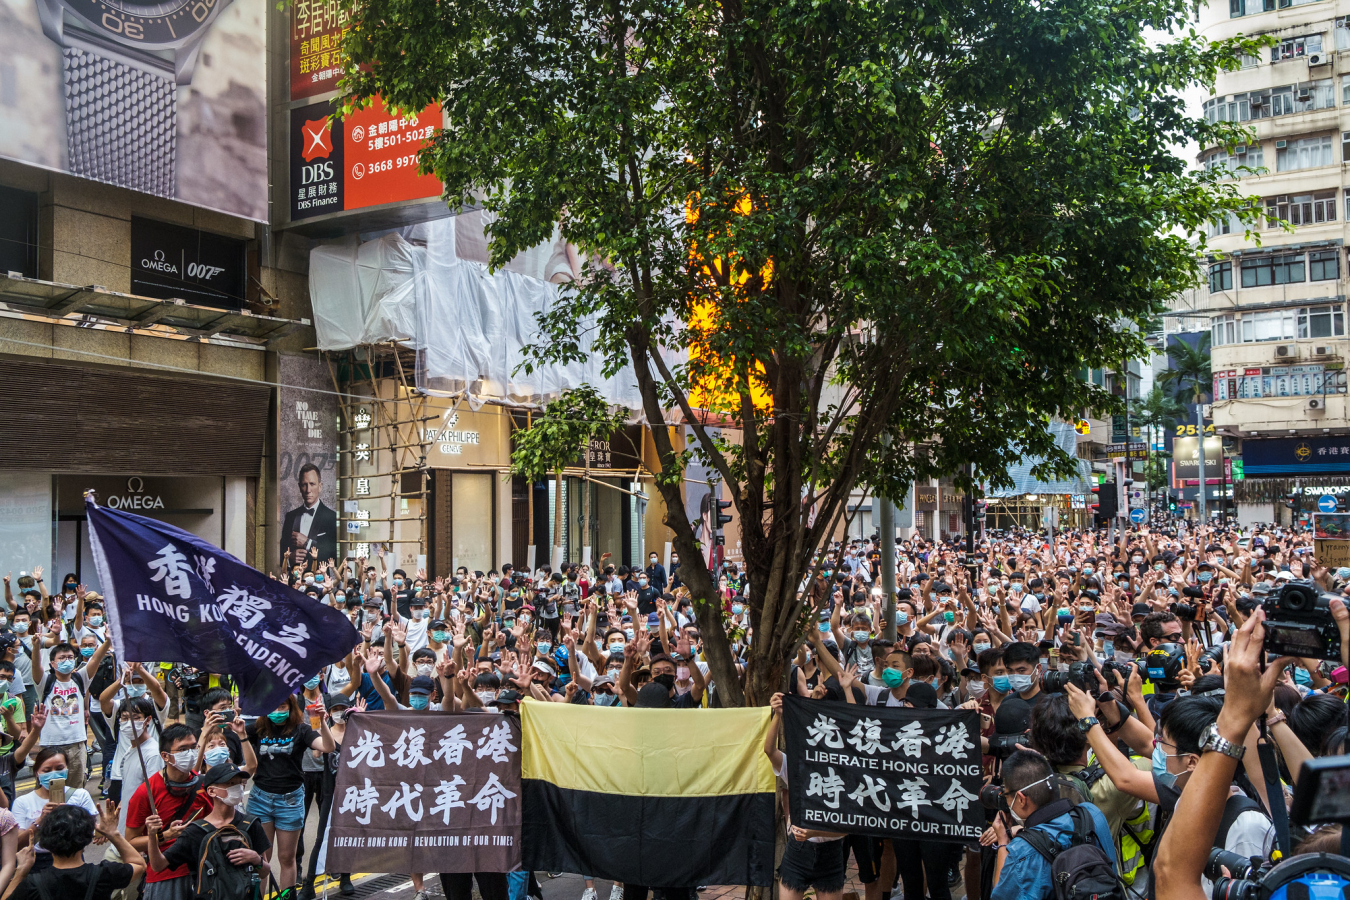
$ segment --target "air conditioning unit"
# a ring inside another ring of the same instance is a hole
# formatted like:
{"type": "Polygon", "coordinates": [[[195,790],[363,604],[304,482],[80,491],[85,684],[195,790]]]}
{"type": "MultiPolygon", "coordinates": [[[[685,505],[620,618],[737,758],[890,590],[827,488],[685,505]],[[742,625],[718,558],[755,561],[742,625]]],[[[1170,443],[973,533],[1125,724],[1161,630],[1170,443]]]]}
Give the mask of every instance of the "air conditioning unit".
{"type": "Polygon", "coordinates": [[[1287,141],[1283,140],[1277,140],[1275,144],[1277,149],[1285,149],[1287,145],[1287,141]]]}
{"type": "Polygon", "coordinates": [[[1325,400],[1319,397],[1309,398],[1307,402],[1307,409],[1311,411],[1325,410],[1325,400]]]}
{"type": "Polygon", "coordinates": [[[1314,345],[1312,348],[1312,357],[1329,357],[1335,355],[1333,347],[1326,345],[1314,345]]]}
{"type": "Polygon", "coordinates": [[[1298,102],[1307,102],[1311,101],[1312,97],[1311,91],[1299,91],[1296,98],[1298,102]]]}
{"type": "Polygon", "coordinates": [[[1274,356],[1278,359],[1288,359],[1297,357],[1297,349],[1295,345],[1277,345],[1274,349],[1274,356]]]}
{"type": "Polygon", "coordinates": [[[1239,156],[1244,155],[1248,152],[1248,147],[1245,145],[1237,145],[1234,149],[1234,154],[1239,156]]]}
{"type": "Polygon", "coordinates": [[[1258,108],[1264,106],[1264,98],[1259,95],[1250,96],[1249,105],[1254,108],[1258,108]]]}
{"type": "Polygon", "coordinates": [[[1308,54],[1307,60],[1310,67],[1315,66],[1327,65],[1331,62],[1329,55],[1321,53],[1308,54]]]}

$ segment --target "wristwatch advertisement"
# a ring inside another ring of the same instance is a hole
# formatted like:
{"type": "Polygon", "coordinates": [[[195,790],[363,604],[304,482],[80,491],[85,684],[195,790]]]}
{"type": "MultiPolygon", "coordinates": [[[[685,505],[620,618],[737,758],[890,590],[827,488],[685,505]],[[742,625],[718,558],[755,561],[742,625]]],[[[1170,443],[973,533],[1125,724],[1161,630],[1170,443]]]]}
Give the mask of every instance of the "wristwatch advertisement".
{"type": "Polygon", "coordinates": [[[191,83],[200,45],[215,19],[232,0],[170,0],[164,3],[139,3],[128,0],[36,0],[44,34],[62,48],[69,170],[74,174],[165,197],[176,195],[177,85],[191,83]]]}

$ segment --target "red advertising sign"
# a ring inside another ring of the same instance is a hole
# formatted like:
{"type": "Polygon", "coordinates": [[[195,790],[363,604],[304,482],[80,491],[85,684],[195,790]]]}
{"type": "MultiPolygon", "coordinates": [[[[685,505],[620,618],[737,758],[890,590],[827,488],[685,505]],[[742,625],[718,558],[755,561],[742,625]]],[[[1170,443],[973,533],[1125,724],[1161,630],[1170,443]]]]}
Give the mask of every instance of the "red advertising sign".
{"type": "Polygon", "coordinates": [[[432,104],[416,116],[398,116],[384,108],[381,98],[376,97],[370,106],[354,114],[342,123],[346,145],[344,165],[344,208],[350,210],[387,203],[440,196],[442,185],[434,176],[418,174],[418,153],[442,126],[441,104],[432,104]]]}
{"type": "Polygon", "coordinates": [[[292,0],[292,28],[290,42],[290,99],[301,99],[336,90],[341,71],[339,43],[349,26],[345,5],[337,0],[292,0]]]}

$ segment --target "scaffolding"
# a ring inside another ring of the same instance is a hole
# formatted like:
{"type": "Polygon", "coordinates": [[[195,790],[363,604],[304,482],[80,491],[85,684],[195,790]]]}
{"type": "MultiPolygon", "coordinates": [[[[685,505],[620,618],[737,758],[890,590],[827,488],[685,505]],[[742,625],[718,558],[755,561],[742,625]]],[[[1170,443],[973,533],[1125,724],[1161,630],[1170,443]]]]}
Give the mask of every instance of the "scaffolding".
{"type": "Polygon", "coordinates": [[[437,416],[427,416],[426,397],[417,391],[413,378],[416,352],[391,341],[323,354],[339,398],[340,413],[338,486],[340,545],[346,557],[371,556],[356,550],[384,543],[396,562],[389,569],[401,566],[400,545],[416,545],[412,558],[424,557],[427,540],[429,478],[425,422],[437,416]],[[356,508],[356,501],[376,499],[370,488],[387,480],[388,516],[376,517],[356,508]],[[416,521],[416,536],[410,537],[398,526],[416,521]],[[417,516],[406,513],[408,501],[417,500],[417,516]]]}

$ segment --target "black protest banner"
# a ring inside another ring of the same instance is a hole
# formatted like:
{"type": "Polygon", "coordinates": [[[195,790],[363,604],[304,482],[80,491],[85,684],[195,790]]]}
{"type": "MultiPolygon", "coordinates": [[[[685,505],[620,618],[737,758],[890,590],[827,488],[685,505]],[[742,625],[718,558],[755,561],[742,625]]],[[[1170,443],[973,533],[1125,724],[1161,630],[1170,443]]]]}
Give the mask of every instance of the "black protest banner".
{"type": "Polygon", "coordinates": [[[813,830],[913,839],[964,842],[977,841],[984,827],[984,812],[978,798],[982,782],[978,713],[973,710],[946,710],[867,706],[785,696],[783,710],[791,820],[794,825],[813,830]]]}
{"type": "Polygon", "coordinates": [[[521,803],[520,723],[500,714],[464,714],[380,711],[353,713],[348,720],[339,762],[327,845],[326,870],[346,872],[508,872],[520,865],[521,803]]]}

